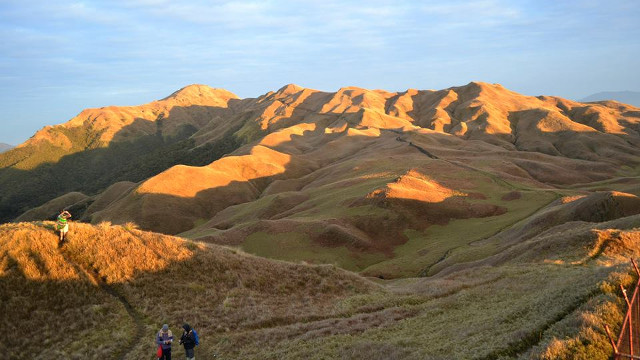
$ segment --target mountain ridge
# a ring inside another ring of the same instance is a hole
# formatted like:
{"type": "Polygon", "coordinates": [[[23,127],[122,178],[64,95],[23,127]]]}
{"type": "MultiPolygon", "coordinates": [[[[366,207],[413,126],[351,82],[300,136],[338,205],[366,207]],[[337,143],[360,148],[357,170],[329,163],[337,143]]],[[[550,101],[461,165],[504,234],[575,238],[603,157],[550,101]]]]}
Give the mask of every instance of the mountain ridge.
{"type": "MultiPolygon", "coordinates": [[[[82,131],[67,139],[76,153],[65,155],[51,167],[64,175],[78,171],[81,177],[72,184],[63,183],[55,196],[44,197],[38,188],[19,191],[34,194],[22,202],[22,212],[62,196],[41,210],[64,204],[75,209],[80,219],[91,222],[136,223],[140,228],[223,244],[232,244],[265,256],[279,256],[271,250],[286,245],[297,260],[338,262],[340,266],[374,276],[395,277],[421,273],[448,253],[448,247],[467,246],[473,239],[458,238],[447,245],[433,250],[429,238],[453,236],[439,230],[455,226],[481,226],[483,237],[522,219],[564,193],[579,191],[568,189],[574,184],[587,184],[627,175],[633,179],[631,184],[612,185],[612,190],[635,191],[640,155],[640,117],[635,107],[617,103],[585,104],[555,97],[521,95],[496,84],[474,82],[441,90],[408,90],[400,92],[347,87],[329,93],[289,84],[256,98],[239,99],[229,92],[200,85],[190,85],[161,100],[137,107],[89,109],[69,122],[82,131]],[[76,191],[90,197],[75,204],[64,194],[76,191]],[[286,233],[292,240],[283,245],[277,235],[286,233]],[[102,172],[104,165],[117,171],[117,176],[102,172]],[[410,267],[403,263],[407,256],[416,257],[410,267]],[[440,188],[438,197],[421,195],[440,188]],[[132,117],[132,113],[146,114],[146,119],[132,117]],[[172,106],[168,116],[161,112],[172,106]],[[127,114],[124,123],[118,116],[127,114]]],[[[0,181],[15,181],[17,170],[31,159],[28,155],[0,171],[0,181]]],[[[24,169],[25,182],[46,178],[48,166],[35,170],[44,177],[28,176],[32,170],[24,169]]],[[[7,206],[18,195],[5,186],[0,204],[7,206]]],[[[69,124],[54,133],[66,138],[69,124]]],[[[31,148],[36,155],[38,148],[29,143],[21,151],[31,148]]],[[[5,217],[16,217],[15,211],[5,210],[5,217]]],[[[18,152],[5,154],[5,160],[18,152]]]]}
{"type": "Polygon", "coordinates": [[[608,358],[611,350],[602,324],[619,329],[625,309],[616,289],[634,284],[627,258],[640,255],[640,113],[636,107],[616,102],[581,103],[556,97],[519,95],[497,84],[476,82],[440,90],[408,90],[401,92],[345,87],[330,93],[289,84],[256,98],[239,99],[227,91],[199,85],[187,86],[162,100],[136,107],[87,109],[64,126],[51,126],[34,141],[0,155],[0,220],[33,221],[0,225],[0,309],[11,321],[0,322],[1,332],[28,334],[0,344],[0,351],[18,358],[50,351],[50,343],[38,341],[43,335],[55,343],[57,357],[144,357],[155,349],[143,340],[166,322],[174,329],[185,321],[197,327],[203,340],[198,357],[317,359],[349,357],[354,359],[497,358],[608,358]],[[74,215],[67,243],[59,248],[51,219],[64,207],[74,215]],[[184,309],[184,293],[191,294],[188,309],[184,309]],[[105,341],[103,333],[116,334],[105,341]]]}

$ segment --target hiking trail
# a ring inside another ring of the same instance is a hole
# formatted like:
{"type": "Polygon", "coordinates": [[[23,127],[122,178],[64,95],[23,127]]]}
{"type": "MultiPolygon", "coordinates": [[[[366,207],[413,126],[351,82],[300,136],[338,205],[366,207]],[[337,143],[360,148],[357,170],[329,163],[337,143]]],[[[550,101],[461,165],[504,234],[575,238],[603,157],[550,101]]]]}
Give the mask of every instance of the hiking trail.
{"type": "MultiPolygon", "coordinates": [[[[113,297],[122,304],[135,326],[135,330],[133,335],[126,345],[117,350],[113,355],[113,358],[122,360],[126,359],[127,356],[143,338],[145,334],[145,326],[141,315],[128,301],[125,297],[112,286],[104,281],[96,269],[89,271],[77,263],[71,258],[63,245],[59,250],[64,260],[76,270],[79,275],[83,276],[91,283],[99,287],[104,291],[113,297]]],[[[69,239],[65,242],[68,243],[69,239]]]]}

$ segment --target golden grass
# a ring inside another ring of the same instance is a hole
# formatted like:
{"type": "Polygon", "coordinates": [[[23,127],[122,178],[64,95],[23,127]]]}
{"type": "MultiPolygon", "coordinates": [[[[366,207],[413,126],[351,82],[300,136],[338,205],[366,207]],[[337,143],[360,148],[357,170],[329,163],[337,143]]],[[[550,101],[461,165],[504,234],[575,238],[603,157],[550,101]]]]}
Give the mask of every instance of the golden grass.
{"type": "Polygon", "coordinates": [[[4,335],[0,345],[0,353],[10,359],[57,358],[80,359],[86,356],[103,357],[113,353],[130,335],[129,319],[121,304],[95,286],[84,274],[66,261],[57,247],[57,237],[52,231],[33,224],[8,224],[0,226],[0,333],[4,335]]]}
{"type": "Polygon", "coordinates": [[[176,332],[185,320],[196,327],[204,340],[200,352],[213,351],[211,339],[218,333],[230,330],[259,328],[276,324],[302,322],[309,318],[323,318],[336,311],[334,304],[337,300],[356,293],[382,291],[374,284],[331,266],[312,266],[269,261],[215,246],[211,247],[177,238],[104,223],[97,226],[75,223],[71,225],[68,243],[61,249],[57,249],[57,238],[51,228],[53,223],[21,224],[0,225],[1,252],[0,287],[2,298],[2,317],[0,333],[29,334],[3,341],[0,350],[14,358],[29,358],[30,354],[46,358],[51,351],[61,358],[106,357],[119,352],[135,333],[135,321],[127,315],[121,303],[98,285],[103,282],[125,298],[140,315],[145,335],[129,353],[128,359],[146,358],[153,350],[152,341],[154,333],[162,323],[169,323],[176,332]]]}

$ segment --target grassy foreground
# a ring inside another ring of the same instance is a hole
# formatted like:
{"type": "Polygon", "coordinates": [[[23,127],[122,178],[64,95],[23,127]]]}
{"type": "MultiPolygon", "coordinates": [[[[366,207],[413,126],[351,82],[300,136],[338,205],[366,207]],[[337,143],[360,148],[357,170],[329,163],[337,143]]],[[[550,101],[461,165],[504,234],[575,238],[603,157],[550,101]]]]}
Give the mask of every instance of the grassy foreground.
{"type": "MultiPolygon", "coordinates": [[[[607,322],[616,332],[622,319],[622,303],[616,289],[620,283],[627,286],[634,283],[627,257],[639,255],[638,215],[598,225],[586,223],[573,228],[548,231],[504,252],[502,257],[464,269],[427,278],[412,278],[376,283],[330,265],[313,266],[257,258],[231,249],[143,231],[124,226],[73,224],[69,243],[60,249],[48,222],[0,225],[0,332],[5,340],[0,343],[0,352],[17,359],[80,358],[153,359],[153,335],[164,322],[177,334],[182,323],[189,322],[200,332],[202,345],[196,349],[198,358],[241,359],[607,359],[611,352],[602,327],[607,322]]],[[[174,356],[182,357],[183,350],[175,345],[174,356]]]]}

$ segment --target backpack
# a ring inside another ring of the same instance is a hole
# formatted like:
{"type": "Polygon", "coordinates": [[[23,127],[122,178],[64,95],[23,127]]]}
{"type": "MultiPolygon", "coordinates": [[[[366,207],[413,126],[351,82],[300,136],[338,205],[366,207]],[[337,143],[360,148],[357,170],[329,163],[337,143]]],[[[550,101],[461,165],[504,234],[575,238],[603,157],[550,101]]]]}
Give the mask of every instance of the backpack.
{"type": "Polygon", "coordinates": [[[199,338],[197,333],[195,329],[192,329],[193,335],[194,335],[195,345],[198,346],[199,344],[199,338]]]}

